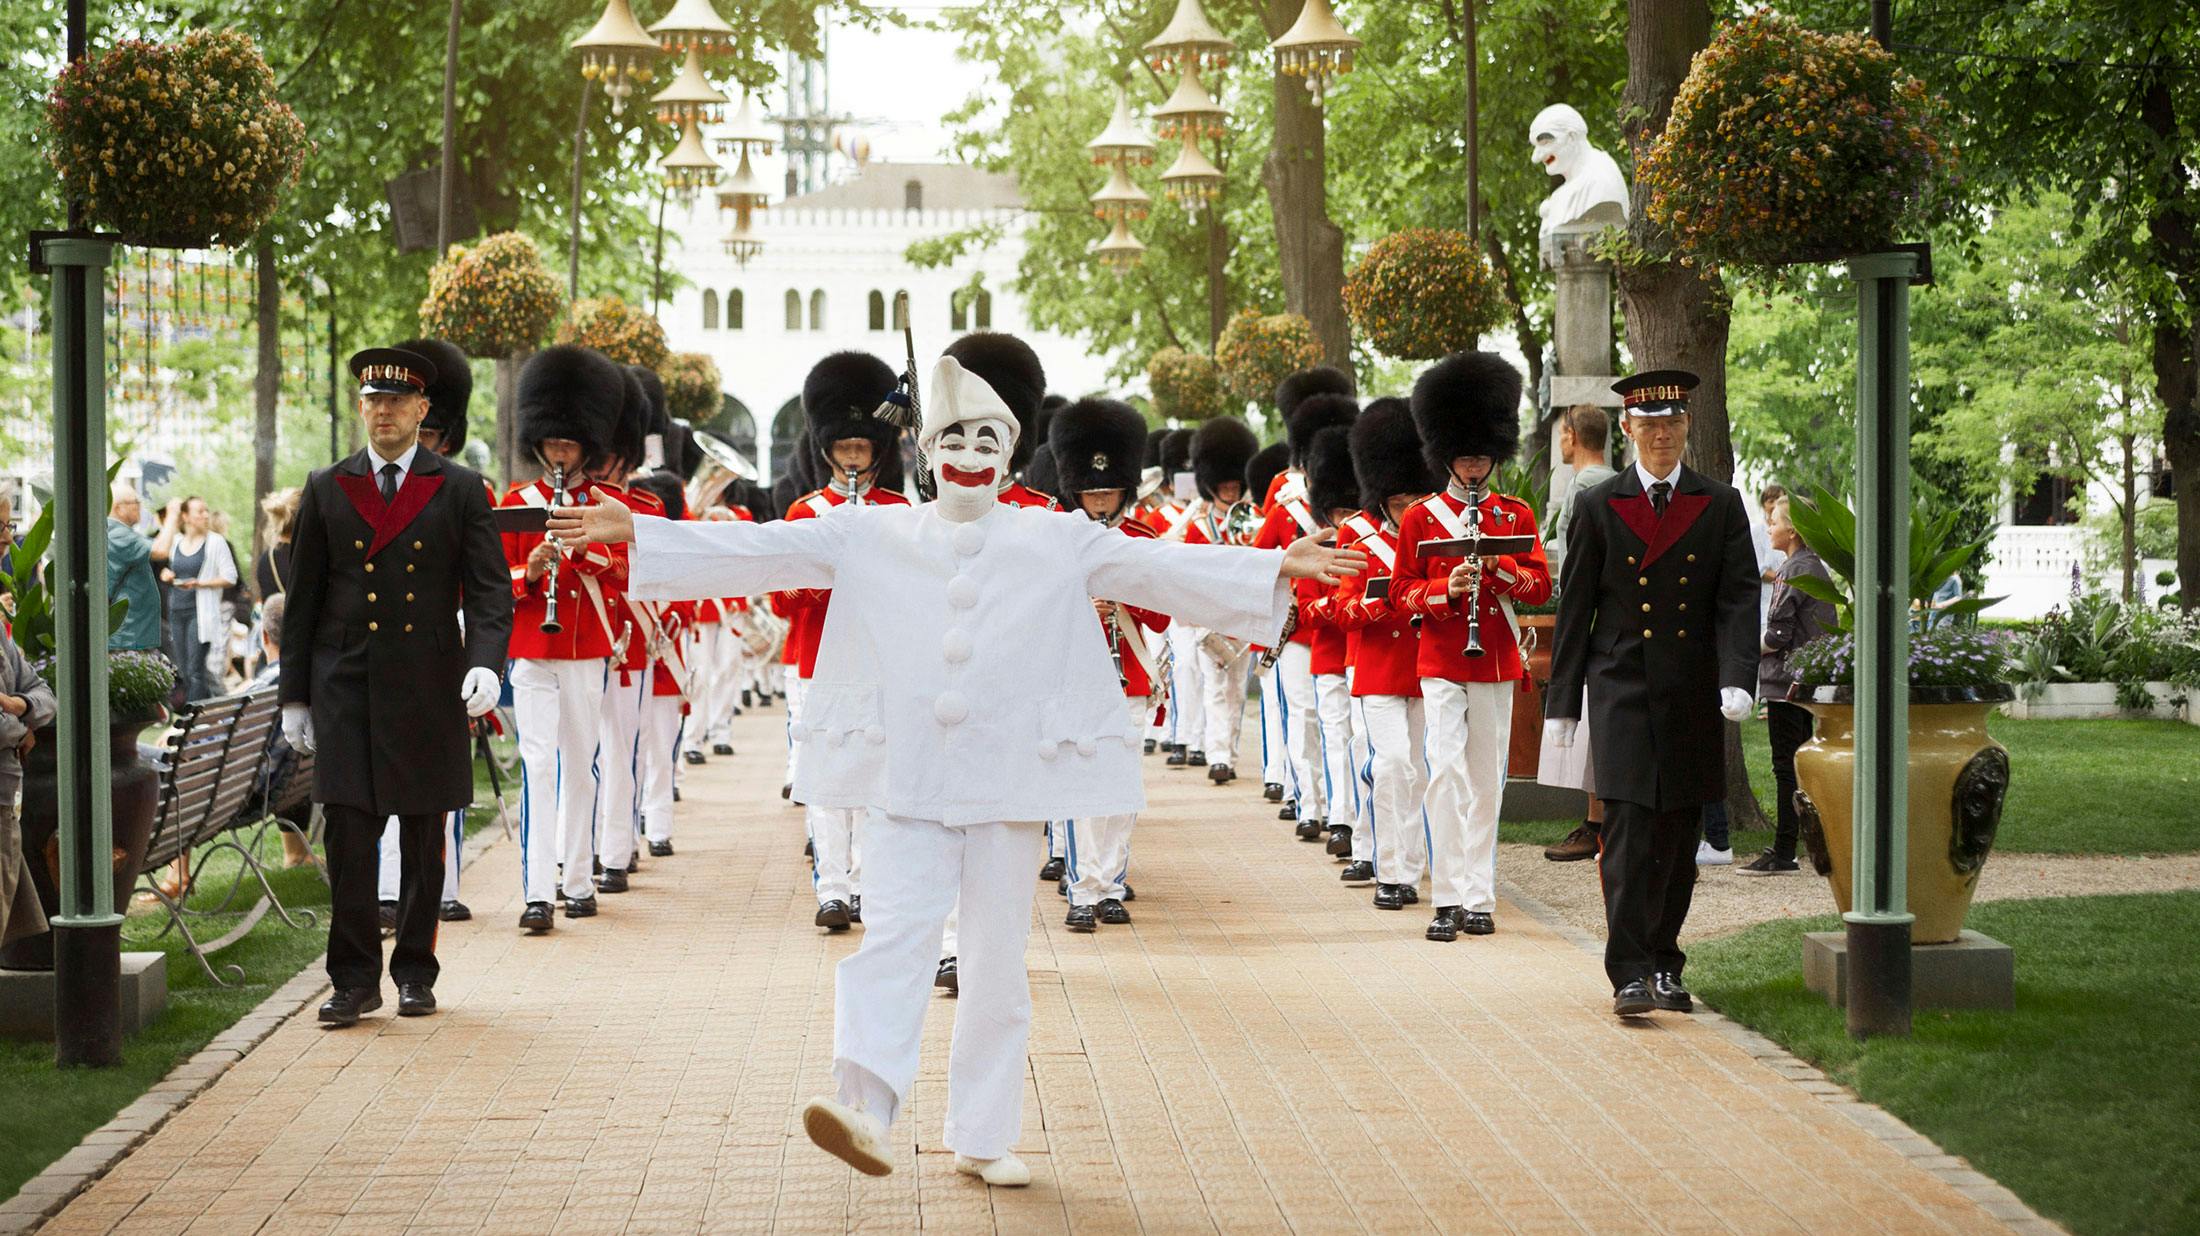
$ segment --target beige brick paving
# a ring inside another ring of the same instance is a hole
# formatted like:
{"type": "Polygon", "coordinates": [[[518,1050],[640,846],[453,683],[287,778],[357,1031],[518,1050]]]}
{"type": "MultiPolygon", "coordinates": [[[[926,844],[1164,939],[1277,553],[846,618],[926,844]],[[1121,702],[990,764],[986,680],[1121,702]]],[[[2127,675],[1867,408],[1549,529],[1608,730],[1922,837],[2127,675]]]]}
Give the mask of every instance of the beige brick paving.
{"type": "MultiPolygon", "coordinates": [[[[798,813],[778,800],[781,716],[775,709],[738,722],[740,756],[689,772],[675,858],[648,861],[629,893],[540,940],[517,934],[516,846],[497,845],[465,876],[475,922],[445,927],[441,1015],[325,1033],[303,1017],[284,1025],[46,1226],[46,1233],[275,1233],[1118,1232],[1970,1232],[2002,1229],[1981,1204],[1866,1130],[1873,1113],[1790,1080],[1793,1065],[1699,1018],[1617,1023],[1596,958],[1508,904],[1497,936],[1438,947],[1419,938],[1425,914],[1376,912],[1244,782],[1222,790],[1148,760],[1152,805],[1134,843],[1135,924],[1080,937],[1061,930],[1062,901],[1042,888],[1030,958],[1035,1015],[1024,1152],[1036,1175],[1032,1189],[992,1191],[957,1175],[938,1143],[951,1001],[936,1000],[918,1089],[896,1136],[899,1171],[874,1181],[814,1150],[799,1131],[796,1103],[829,1087],[832,968],[861,938],[816,932],[798,813]]],[[[1987,1181],[1965,1191],[2006,1199],[1987,1181]]]]}

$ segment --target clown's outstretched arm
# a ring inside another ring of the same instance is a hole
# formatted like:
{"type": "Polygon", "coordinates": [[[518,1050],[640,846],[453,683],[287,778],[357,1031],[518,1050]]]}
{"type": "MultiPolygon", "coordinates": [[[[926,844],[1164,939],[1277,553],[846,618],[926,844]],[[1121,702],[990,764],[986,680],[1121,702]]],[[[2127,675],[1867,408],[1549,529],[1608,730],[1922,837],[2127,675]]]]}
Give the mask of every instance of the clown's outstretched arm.
{"type": "Polygon", "coordinates": [[[851,507],[838,508],[820,519],[755,523],[724,521],[679,521],[636,515],[616,501],[597,501],[588,505],[554,510],[549,516],[548,534],[571,550],[595,543],[632,543],[628,595],[637,600],[666,601],[749,595],[799,588],[831,588],[834,582],[833,563],[858,511],[851,507]]]}
{"type": "Polygon", "coordinates": [[[1185,622],[1243,640],[1270,644],[1280,634],[1285,616],[1295,605],[1289,581],[1301,577],[1333,584],[1365,570],[1367,556],[1356,550],[1337,550],[1321,542],[1330,532],[1301,538],[1284,551],[1207,545],[1098,534],[1098,524],[1082,548],[1093,594],[1164,613],[1185,622]]]}

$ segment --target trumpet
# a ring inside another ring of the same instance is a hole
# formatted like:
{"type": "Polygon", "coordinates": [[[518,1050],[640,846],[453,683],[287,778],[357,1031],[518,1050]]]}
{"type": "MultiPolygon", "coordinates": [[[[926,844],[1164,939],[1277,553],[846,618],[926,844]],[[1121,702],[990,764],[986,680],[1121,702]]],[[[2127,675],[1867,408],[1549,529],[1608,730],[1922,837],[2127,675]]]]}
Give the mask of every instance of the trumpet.
{"type": "MultiPolygon", "coordinates": [[[[562,630],[559,593],[563,552],[562,547],[556,551],[546,572],[546,602],[540,629],[544,634],[559,634],[562,630]]],[[[550,470],[551,493],[548,505],[552,510],[571,505],[564,466],[554,464],[550,470]]]]}

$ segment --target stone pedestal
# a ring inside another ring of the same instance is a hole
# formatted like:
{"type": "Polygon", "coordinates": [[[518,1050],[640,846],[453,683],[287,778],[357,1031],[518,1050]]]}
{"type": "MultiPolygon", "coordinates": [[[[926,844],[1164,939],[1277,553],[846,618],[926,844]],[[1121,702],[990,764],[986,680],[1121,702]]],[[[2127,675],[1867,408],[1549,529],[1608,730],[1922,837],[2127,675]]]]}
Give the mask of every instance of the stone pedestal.
{"type": "MultiPolygon", "coordinates": [[[[1542,266],[1554,273],[1553,346],[1541,413],[1548,418],[1560,409],[1581,403],[1616,409],[1621,398],[1612,391],[1614,361],[1613,314],[1614,266],[1590,254],[1588,247],[1598,231],[1558,231],[1541,237],[1539,251],[1542,266]]],[[[1562,471],[1558,424],[1552,423],[1548,447],[1554,475],[1562,471]]]]}
{"type": "MultiPolygon", "coordinates": [[[[1955,941],[1942,944],[1912,946],[1912,1006],[1916,1008],[2010,1010],[2013,1006],[2014,964],[2011,947],[1973,930],[1963,930],[1955,941]]],[[[1806,988],[1825,997],[1834,1007],[1845,1007],[1847,990],[1847,940],[1843,932],[1807,933],[1803,946],[1803,971],[1806,988]]]]}
{"type": "MultiPolygon", "coordinates": [[[[0,970],[0,1038],[30,1041],[53,1041],[56,989],[54,971],[0,970]]],[[[167,1002],[166,953],[156,951],[122,953],[120,958],[119,1029],[124,1037],[137,1033],[161,1014],[167,1002]]]]}

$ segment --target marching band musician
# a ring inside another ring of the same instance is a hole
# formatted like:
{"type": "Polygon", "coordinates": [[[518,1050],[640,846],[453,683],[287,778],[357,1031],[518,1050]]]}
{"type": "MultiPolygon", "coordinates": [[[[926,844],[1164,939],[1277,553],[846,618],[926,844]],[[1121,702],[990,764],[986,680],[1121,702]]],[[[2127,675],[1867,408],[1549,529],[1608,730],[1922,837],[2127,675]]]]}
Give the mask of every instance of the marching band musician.
{"type": "MultiPolygon", "coordinates": [[[[1341,879],[1355,886],[1373,881],[1372,830],[1359,823],[1364,812],[1358,772],[1364,763],[1364,734],[1356,724],[1347,654],[1353,637],[1337,618],[1334,590],[1301,583],[1300,622],[1313,633],[1309,662],[1319,719],[1321,774],[1328,814],[1328,853],[1347,863],[1341,879]]],[[[1319,430],[1305,451],[1305,501],[1324,527],[1338,528],[1340,540],[1346,538],[1342,525],[1360,511],[1361,497],[1350,452],[1349,427],[1332,425],[1319,430]]]]}
{"type": "Polygon", "coordinates": [[[468,721],[495,706],[511,620],[510,595],[500,577],[495,523],[477,474],[419,446],[417,431],[430,406],[426,391],[439,375],[433,363],[416,352],[375,347],[350,358],[367,447],[307,479],[296,518],[278,688],[283,736],[300,753],[317,753],[313,798],[324,806],[331,901],[327,970],[335,991],[318,1011],[320,1022],[342,1028],[380,1007],[383,966],[376,901],[375,846],[388,816],[399,817],[403,894],[389,963],[402,1017],[433,1013],[445,820],[472,800],[472,750],[468,721]]]}
{"type": "MultiPolygon", "coordinates": [[[[896,375],[886,363],[867,353],[847,351],[825,356],[806,376],[802,398],[808,433],[829,483],[797,500],[784,518],[795,524],[817,518],[842,505],[909,505],[905,497],[877,483],[883,472],[898,472],[899,429],[873,414],[897,385],[896,375]]],[[[814,924],[834,933],[860,921],[859,838],[864,808],[856,804],[822,805],[797,796],[802,805],[814,861],[813,880],[819,907],[814,924]]],[[[796,775],[813,750],[803,735],[819,728],[811,723],[809,691],[832,598],[829,586],[781,591],[791,626],[787,641],[795,647],[797,678],[790,683],[789,728],[791,740],[799,745],[796,775]]]]}
{"type": "Polygon", "coordinates": [[[1522,379],[1511,363],[1490,352],[1460,352],[1437,361],[1416,380],[1409,405],[1426,461],[1446,487],[1408,509],[1400,527],[1397,571],[1392,587],[1400,608],[1423,619],[1418,657],[1430,769],[1425,801],[1431,847],[1432,898],[1436,912],[1426,938],[1441,942],[1494,932],[1496,841],[1513,702],[1526,671],[1511,607],[1547,601],[1552,589],[1531,506],[1487,487],[1493,471],[1517,450],[1522,379]],[[1483,535],[1531,538],[1529,552],[1464,558],[1421,552],[1422,542],[1457,539],[1476,529],[1483,535]]]}
{"type": "MultiPolygon", "coordinates": [[[[1156,534],[1132,514],[1140,477],[1139,452],[1145,430],[1144,419],[1127,404],[1088,397],[1055,414],[1049,446],[1064,496],[1073,499],[1084,516],[1133,537],[1152,538],[1156,534]]],[[[1065,923],[1071,931],[1090,932],[1098,923],[1123,924],[1132,921],[1124,901],[1131,834],[1137,818],[1134,812],[1077,817],[1066,822],[1070,907],[1065,923]]],[[[1102,627],[1107,631],[1134,733],[1143,733],[1153,711],[1156,666],[1150,648],[1157,642],[1146,634],[1164,632],[1170,621],[1167,615],[1095,597],[1102,627]]]]}
{"type": "MultiPolygon", "coordinates": [[[[605,545],[568,555],[538,532],[505,532],[502,537],[515,609],[509,674],[521,764],[522,930],[538,935],[553,929],[553,900],[565,899],[568,919],[596,914],[593,827],[599,792],[595,761],[611,636],[601,611],[591,603],[582,581],[612,573],[622,561],[605,545]],[[544,629],[554,602],[557,630],[544,629]]],[[[558,344],[530,358],[521,371],[517,394],[519,447],[545,467],[547,476],[509,488],[503,506],[548,508],[581,491],[584,468],[603,461],[627,397],[625,373],[617,364],[591,349],[558,344]],[[552,475],[564,478],[565,492],[552,487],[552,475]]]]}
{"type": "MultiPolygon", "coordinates": [[[[653,637],[649,649],[649,689],[641,704],[639,723],[639,809],[650,856],[667,858],[674,853],[672,837],[675,810],[674,781],[683,716],[693,709],[682,688],[696,676],[695,639],[697,603],[692,601],[632,602],[636,609],[652,614],[653,637]]],[[[660,470],[638,476],[630,487],[655,499],[666,519],[687,519],[684,489],[676,475],[660,470]]]]}
{"type": "Polygon", "coordinates": [[[1173,545],[998,502],[998,484],[1019,429],[994,389],[942,356],[925,386],[919,447],[930,461],[940,500],[916,507],[850,503],[813,518],[750,526],[641,519],[608,502],[560,513],[552,528],[561,538],[634,542],[635,594],[665,598],[789,587],[834,590],[802,725],[816,737],[799,770],[804,801],[870,812],[865,831],[874,855],[867,938],[836,970],[835,1097],[811,1099],[802,1116],[812,1142],[870,1175],[895,1168],[885,1137],[917,1075],[929,968],[945,914],[962,899],[962,990],[950,1059],[944,1140],[960,1172],[1003,1187],[1029,1184],[1030,1170],[1012,1153],[1021,1133],[1031,1002],[1025,959],[1041,818],[1129,813],[1140,809],[1139,740],[1102,641],[1093,638],[1092,596],[1117,597],[1246,641],[1273,640],[1287,613],[1290,578],[1352,574],[1362,560],[1304,538],[1283,552],[1173,545]]]}
{"type": "MultiPolygon", "coordinates": [[[[1165,715],[1167,733],[1165,765],[1172,767],[1205,767],[1208,759],[1203,749],[1205,722],[1205,673],[1197,651],[1200,632],[1189,623],[1175,622],[1166,633],[1171,649],[1172,682],[1170,688],[1171,707],[1165,715]]],[[[1163,504],[1153,525],[1163,539],[1186,540],[1200,506],[1190,465],[1191,429],[1178,429],[1167,432],[1160,449],[1163,504]],[[1178,496],[1179,477],[1191,491],[1191,496],[1178,496]]]]}
{"type": "MultiPolygon", "coordinates": [[[[1228,545],[1236,542],[1229,528],[1229,509],[1245,499],[1244,469],[1260,445],[1250,429],[1235,417],[1221,416],[1206,421],[1192,435],[1190,461],[1201,499],[1196,514],[1186,520],[1186,541],[1193,544],[1228,545]]],[[[1204,740],[1199,750],[1208,766],[1210,782],[1219,786],[1233,780],[1251,652],[1250,647],[1215,633],[1200,631],[1194,644],[1204,688],[1204,740]]]]}
{"type": "MultiPolygon", "coordinates": [[[[1259,701],[1262,743],[1262,766],[1263,796],[1266,801],[1282,803],[1286,795],[1286,783],[1291,780],[1281,700],[1273,682],[1273,668],[1261,678],[1259,701]]],[[[1289,445],[1280,439],[1263,447],[1247,465],[1247,493],[1269,495],[1275,491],[1280,477],[1289,465],[1289,445]]],[[[1266,498],[1256,511],[1265,519],[1274,507],[1266,498]]],[[[1292,818],[1289,812],[1280,818],[1292,818]]]]}
{"type": "MultiPolygon", "coordinates": [[[[653,634],[650,614],[627,603],[625,552],[614,547],[615,569],[582,580],[590,605],[601,609],[611,636],[611,650],[603,683],[597,756],[599,797],[596,813],[596,849],[602,871],[596,882],[599,895],[628,892],[630,874],[638,865],[640,757],[640,720],[643,701],[650,692],[649,648],[653,634]]],[[[628,488],[625,481],[641,463],[652,410],[641,366],[626,366],[625,401],[602,461],[584,469],[597,500],[618,501],[643,514],[664,514],[653,494],[628,488]]]]}

